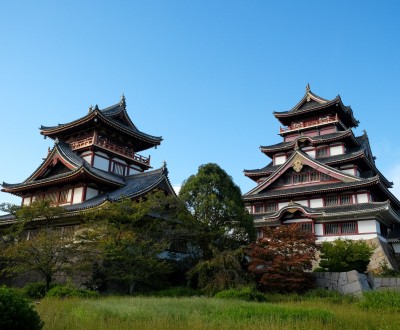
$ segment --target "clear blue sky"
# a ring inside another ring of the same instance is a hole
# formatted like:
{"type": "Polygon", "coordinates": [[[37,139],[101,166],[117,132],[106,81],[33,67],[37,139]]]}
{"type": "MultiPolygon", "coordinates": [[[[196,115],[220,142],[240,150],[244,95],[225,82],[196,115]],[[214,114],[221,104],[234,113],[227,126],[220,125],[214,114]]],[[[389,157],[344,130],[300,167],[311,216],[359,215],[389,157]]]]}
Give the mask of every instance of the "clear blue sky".
{"type": "MultiPolygon", "coordinates": [[[[151,154],[153,167],[158,168],[166,160],[172,184],[179,185],[204,163],[215,162],[228,172],[244,193],[254,187],[254,183],[243,175],[243,170],[264,167],[270,160],[259,151],[259,146],[280,142],[278,121],[272,116],[272,112],[289,110],[303,95],[308,81],[316,94],[331,99],[340,94],[345,104],[352,106],[355,116],[361,122],[356,134],[367,131],[378,166],[388,179],[395,182],[394,193],[400,196],[400,149],[398,145],[400,116],[400,3],[395,1],[166,1],[3,1],[0,5],[0,152],[0,182],[16,183],[24,180],[38,167],[52,142],[38,134],[40,125],[55,125],[73,120],[86,114],[89,106],[97,104],[101,108],[117,103],[122,93],[126,96],[128,113],[139,129],[150,134],[163,136],[164,141],[157,150],[152,149],[142,155],[151,154]]],[[[0,201],[19,203],[21,199],[0,192],[0,201]]]]}

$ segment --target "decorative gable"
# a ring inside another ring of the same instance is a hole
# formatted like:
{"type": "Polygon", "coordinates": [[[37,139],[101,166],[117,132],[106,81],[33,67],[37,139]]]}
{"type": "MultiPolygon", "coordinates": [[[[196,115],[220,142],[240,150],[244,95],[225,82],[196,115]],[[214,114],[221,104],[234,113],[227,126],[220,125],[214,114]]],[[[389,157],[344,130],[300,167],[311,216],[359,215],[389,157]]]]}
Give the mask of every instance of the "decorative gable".
{"type": "Polygon", "coordinates": [[[323,164],[312,158],[308,155],[298,150],[297,146],[291,157],[274,172],[274,173],[252,190],[245,195],[252,195],[260,193],[267,189],[281,189],[293,185],[314,184],[324,182],[351,182],[360,181],[360,179],[352,175],[342,172],[327,165],[323,164]]]}

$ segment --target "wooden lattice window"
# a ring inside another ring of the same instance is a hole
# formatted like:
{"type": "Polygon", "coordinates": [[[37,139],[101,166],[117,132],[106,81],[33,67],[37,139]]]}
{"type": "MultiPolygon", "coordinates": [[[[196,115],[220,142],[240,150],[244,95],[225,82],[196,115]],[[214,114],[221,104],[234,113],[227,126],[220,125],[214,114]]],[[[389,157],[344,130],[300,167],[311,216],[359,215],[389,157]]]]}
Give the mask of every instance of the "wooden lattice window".
{"type": "Polygon", "coordinates": [[[325,198],[325,206],[330,206],[339,205],[339,197],[337,196],[328,196],[326,197],[325,198]]]}
{"type": "Polygon", "coordinates": [[[351,222],[335,223],[330,223],[324,224],[324,235],[336,235],[353,234],[358,232],[357,223],[356,221],[349,221],[351,222]]]}

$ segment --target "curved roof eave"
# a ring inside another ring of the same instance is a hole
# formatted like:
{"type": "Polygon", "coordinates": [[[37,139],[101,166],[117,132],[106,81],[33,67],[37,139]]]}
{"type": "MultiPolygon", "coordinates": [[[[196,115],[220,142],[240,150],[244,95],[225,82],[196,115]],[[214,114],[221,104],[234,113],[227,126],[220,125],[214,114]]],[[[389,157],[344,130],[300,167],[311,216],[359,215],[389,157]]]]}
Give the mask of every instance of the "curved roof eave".
{"type": "Polygon", "coordinates": [[[132,127],[126,127],[114,120],[110,118],[101,110],[93,110],[86,115],[78,119],[64,124],[60,124],[56,126],[41,126],[40,129],[42,135],[47,136],[53,135],[76,126],[82,125],[89,122],[95,118],[95,117],[99,117],[104,122],[113,127],[121,130],[130,135],[143,140],[146,142],[159,145],[162,141],[162,137],[153,136],[142,132],[138,130],[129,117],[126,111],[122,110],[118,112],[124,112],[124,114],[130,123],[131,123],[132,127]]]}
{"type": "Polygon", "coordinates": [[[274,110],[273,114],[277,119],[282,118],[287,118],[307,113],[321,110],[336,104],[340,106],[344,113],[349,114],[352,123],[356,128],[360,122],[354,117],[352,110],[350,106],[345,106],[342,101],[340,95],[336,96],[333,100],[328,100],[322,99],[326,102],[320,102],[319,101],[320,105],[313,107],[308,108],[300,109],[301,105],[307,101],[308,96],[321,98],[316,95],[310,91],[308,91],[298,104],[293,108],[291,110],[279,112],[275,111],[274,110]]]}
{"type": "Polygon", "coordinates": [[[294,197],[298,197],[300,194],[305,195],[309,195],[317,193],[327,193],[332,192],[350,190],[348,189],[362,188],[378,184],[379,182],[379,178],[380,177],[376,176],[371,178],[360,181],[352,182],[344,182],[329,184],[304,186],[296,188],[283,189],[274,191],[273,192],[250,195],[243,195],[243,200],[248,202],[253,201],[261,201],[267,198],[278,198],[285,197],[289,198],[294,197]]]}

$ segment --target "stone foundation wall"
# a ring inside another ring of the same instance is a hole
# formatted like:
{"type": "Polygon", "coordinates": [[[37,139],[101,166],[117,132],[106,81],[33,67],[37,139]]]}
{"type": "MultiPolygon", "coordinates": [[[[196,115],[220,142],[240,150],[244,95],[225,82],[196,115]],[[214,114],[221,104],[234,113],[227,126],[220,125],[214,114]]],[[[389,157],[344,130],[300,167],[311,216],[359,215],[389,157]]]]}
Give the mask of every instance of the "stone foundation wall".
{"type": "Polygon", "coordinates": [[[316,281],[317,287],[325,288],[329,290],[334,290],[344,294],[361,295],[363,291],[367,291],[371,290],[367,275],[361,274],[354,270],[349,272],[330,272],[314,273],[316,281]]]}
{"type": "Polygon", "coordinates": [[[400,278],[387,278],[375,277],[370,274],[361,274],[354,270],[349,272],[331,272],[313,273],[316,280],[317,287],[338,291],[343,294],[362,295],[362,292],[374,290],[400,290],[400,278]]]}
{"type": "Polygon", "coordinates": [[[374,245],[375,249],[368,266],[368,271],[371,273],[376,274],[382,271],[382,265],[386,265],[390,269],[399,269],[399,264],[395,257],[395,254],[391,245],[387,243],[382,241],[378,238],[374,238],[366,241],[369,245],[374,245]]]}
{"type": "Polygon", "coordinates": [[[372,286],[374,290],[399,290],[400,292],[400,278],[383,278],[370,276],[370,283],[372,283],[372,286]]]}

